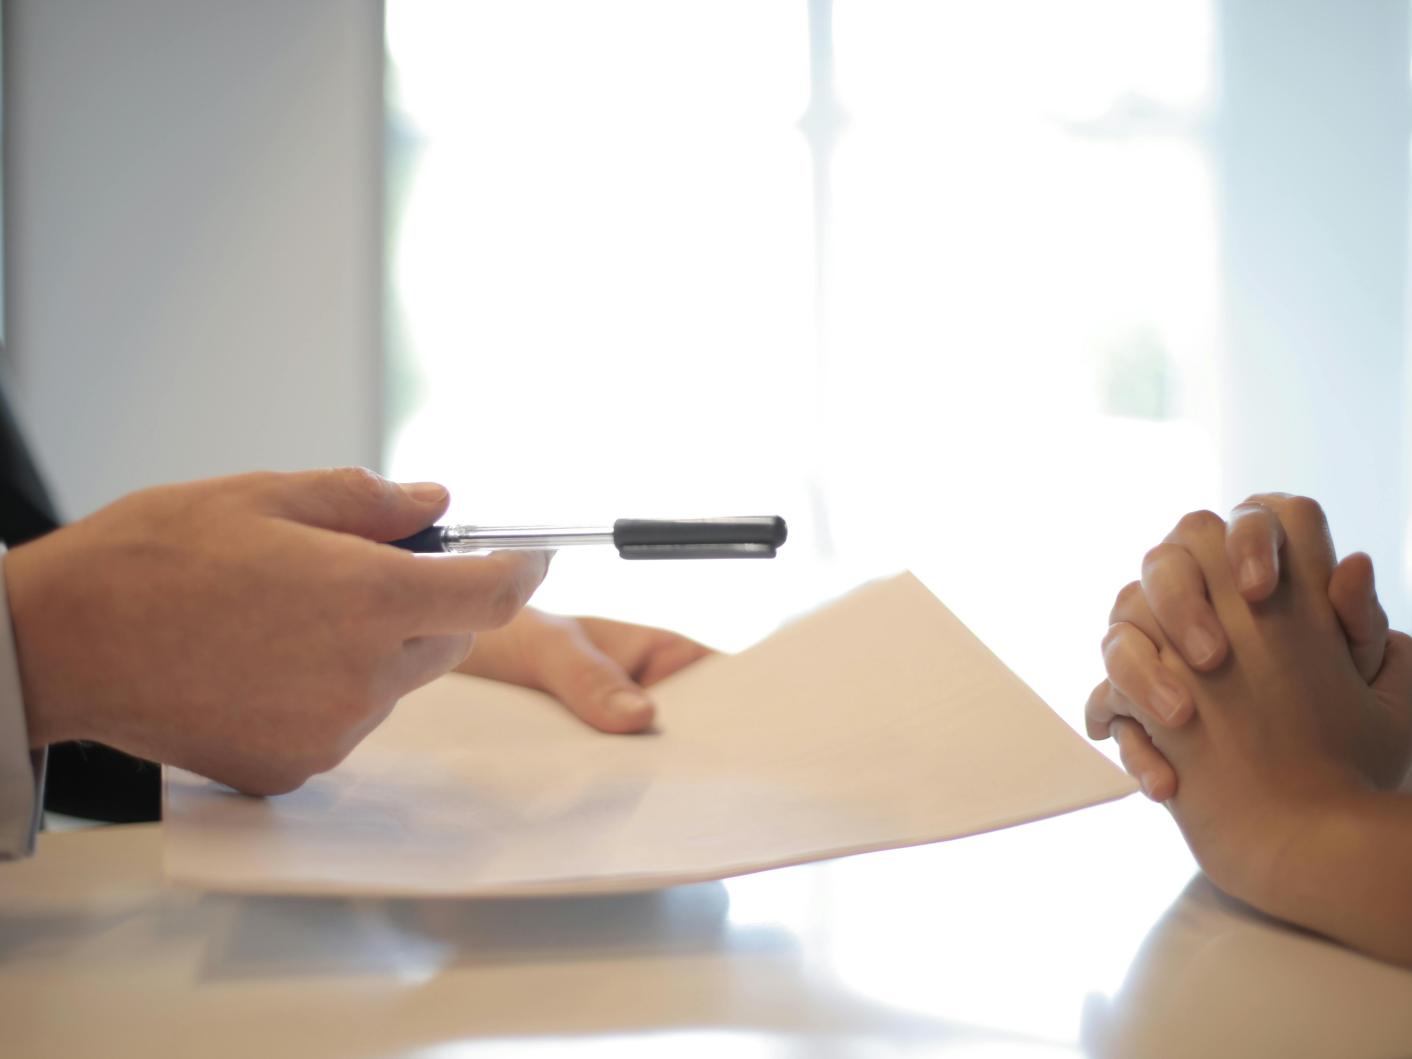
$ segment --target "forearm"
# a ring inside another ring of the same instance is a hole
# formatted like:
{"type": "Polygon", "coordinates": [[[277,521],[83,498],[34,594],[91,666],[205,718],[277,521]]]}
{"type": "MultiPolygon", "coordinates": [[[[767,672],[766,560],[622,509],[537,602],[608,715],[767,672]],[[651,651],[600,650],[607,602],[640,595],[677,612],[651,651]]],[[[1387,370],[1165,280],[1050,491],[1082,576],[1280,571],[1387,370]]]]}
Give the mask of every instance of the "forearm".
{"type": "Polygon", "coordinates": [[[1277,916],[1320,933],[1373,956],[1412,968],[1412,796],[1395,793],[1368,793],[1312,817],[1305,835],[1286,852],[1279,874],[1252,903],[1277,916]]]}

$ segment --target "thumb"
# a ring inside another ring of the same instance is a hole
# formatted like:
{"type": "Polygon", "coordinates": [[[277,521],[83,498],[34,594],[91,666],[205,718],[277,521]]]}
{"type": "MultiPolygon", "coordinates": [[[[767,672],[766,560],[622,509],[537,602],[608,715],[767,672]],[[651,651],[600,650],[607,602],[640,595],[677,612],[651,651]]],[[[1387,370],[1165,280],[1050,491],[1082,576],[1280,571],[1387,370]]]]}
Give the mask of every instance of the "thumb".
{"type": "Polygon", "coordinates": [[[655,716],[655,707],[650,698],[622,667],[597,648],[577,626],[564,630],[564,639],[555,641],[532,661],[538,686],[561,701],[568,709],[587,724],[601,731],[619,734],[641,731],[651,724],[655,716]]]}
{"type": "Polygon", "coordinates": [[[1330,578],[1328,592],[1330,602],[1344,631],[1356,667],[1365,681],[1371,682],[1384,664],[1384,652],[1388,645],[1388,619],[1376,593],[1372,560],[1365,553],[1351,553],[1336,565],[1330,578]]]}
{"type": "Polygon", "coordinates": [[[1380,671],[1372,682],[1372,687],[1382,697],[1394,699],[1405,704],[1405,708],[1412,707],[1412,637],[1398,631],[1389,631],[1386,638],[1386,649],[1380,671]]]}
{"type": "Polygon", "coordinates": [[[360,466],[272,475],[266,481],[271,503],[279,515],[313,527],[352,534],[376,541],[397,540],[426,528],[445,512],[449,503],[449,491],[437,483],[418,483],[402,486],[360,466]]]}
{"type": "Polygon", "coordinates": [[[1409,752],[1412,748],[1412,638],[1401,632],[1393,631],[1388,634],[1386,651],[1381,670],[1372,684],[1381,711],[1375,724],[1365,732],[1365,752],[1372,776],[1381,786],[1394,786],[1404,778],[1409,762],[1409,752]]]}

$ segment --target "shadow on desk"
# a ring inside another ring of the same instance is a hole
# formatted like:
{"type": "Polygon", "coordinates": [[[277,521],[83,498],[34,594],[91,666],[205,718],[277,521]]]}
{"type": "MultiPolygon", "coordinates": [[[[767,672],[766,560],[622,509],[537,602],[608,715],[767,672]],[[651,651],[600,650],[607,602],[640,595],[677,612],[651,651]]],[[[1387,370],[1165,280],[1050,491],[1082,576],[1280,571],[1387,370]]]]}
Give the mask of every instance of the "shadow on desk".
{"type": "Polygon", "coordinates": [[[452,967],[495,966],[623,957],[673,957],[705,953],[789,950],[798,944],[791,933],[765,926],[749,931],[727,930],[729,895],[718,881],[661,891],[587,897],[472,900],[204,896],[223,927],[208,940],[200,977],[210,981],[309,975],[426,974],[452,967]]]}

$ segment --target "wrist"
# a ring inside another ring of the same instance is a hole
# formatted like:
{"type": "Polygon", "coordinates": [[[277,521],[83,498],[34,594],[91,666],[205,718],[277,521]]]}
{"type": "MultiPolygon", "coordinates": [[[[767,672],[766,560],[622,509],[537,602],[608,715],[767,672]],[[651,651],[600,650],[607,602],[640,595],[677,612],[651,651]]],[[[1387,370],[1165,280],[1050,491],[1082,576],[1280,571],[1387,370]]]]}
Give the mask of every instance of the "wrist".
{"type": "Polygon", "coordinates": [[[53,587],[45,583],[47,541],[42,539],[5,553],[4,572],[10,621],[25,713],[25,720],[31,749],[85,736],[68,717],[61,688],[56,687],[54,668],[62,646],[55,639],[51,612],[62,606],[53,587]]]}
{"type": "Polygon", "coordinates": [[[1348,889],[1359,885],[1359,865],[1367,862],[1377,840],[1368,824],[1378,813],[1380,802],[1394,796],[1367,790],[1353,790],[1319,803],[1301,807],[1291,814],[1289,835],[1249,896],[1239,895],[1257,907],[1280,918],[1324,933],[1336,933],[1332,926],[1346,916],[1349,902],[1357,899],[1348,889]]]}

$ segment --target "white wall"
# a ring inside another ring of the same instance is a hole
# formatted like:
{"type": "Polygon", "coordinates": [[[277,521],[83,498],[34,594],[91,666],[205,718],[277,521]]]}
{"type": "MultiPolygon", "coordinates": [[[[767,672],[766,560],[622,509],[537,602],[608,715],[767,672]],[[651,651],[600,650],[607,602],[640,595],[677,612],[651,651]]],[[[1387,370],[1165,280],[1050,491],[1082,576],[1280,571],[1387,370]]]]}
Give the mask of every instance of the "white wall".
{"type": "Polygon", "coordinates": [[[142,485],[248,469],[377,462],[379,445],[382,66],[382,13],[380,0],[10,0],[6,7],[9,346],[16,401],[65,514],[72,518],[142,485]]]}
{"type": "Polygon", "coordinates": [[[1339,551],[1368,550],[1377,564],[1381,593],[1396,626],[1407,628],[1409,595],[1405,557],[1408,461],[1406,423],[1409,21],[1407,0],[1221,0],[1219,28],[1222,98],[1218,164],[1223,211],[1221,234],[1227,354],[1224,456],[1229,502],[1268,489],[1307,493],[1324,503],[1339,551]]]}

